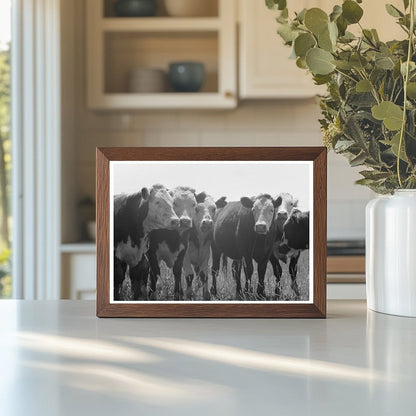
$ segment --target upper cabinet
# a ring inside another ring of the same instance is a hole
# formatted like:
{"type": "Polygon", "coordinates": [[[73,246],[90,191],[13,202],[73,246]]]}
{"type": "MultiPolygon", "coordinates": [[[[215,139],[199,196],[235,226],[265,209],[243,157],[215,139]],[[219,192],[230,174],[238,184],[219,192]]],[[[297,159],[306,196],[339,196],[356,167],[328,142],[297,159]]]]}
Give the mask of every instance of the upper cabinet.
{"type": "MultiPolygon", "coordinates": [[[[277,34],[276,12],[268,10],[264,1],[239,0],[239,18],[240,22],[239,33],[239,89],[241,98],[305,98],[317,95],[322,89],[314,85],[311,76],[301,69],[297,67],[294,60],[290,59],[291,49],[284,45],[282,40],[277,34]]],[[[296,5],[296,10],[312,7],[318,7],[325,8],[325,3],[330,4],[330,0],[321,1],[305,0],[297,0],[296,5]]]]}
{"type": "Polygon", "coordinates": [[[236,8],[234,0],[195,0],[187,7],[192,9],[192,16],[187,16],[182,7],[187,1],[169,0],[170,6],[164,2],[158,1],[158,13],[153,17],[121,17],[120,8],[117,14],[116,4],[122,2],[110,0],[88,0],[86,4],[87,10],[87,101],[90,109],[217,108],[234,108],[237,103],[236,8]],[[195,3],[201,3],[201,15],[195,3]],[[209,7],[202,7],[202,3],[211,3],[209,7]],[[202,80],[202,87],[197,89],[202,80]]]}
{"type": "MultiPolygon", "coordinates": [[[[277,24],[275,18],[278,12],[268,10],[263,0],[238,0],[239,28],[239,87],[240,97],[244,99],[257,98],[305,98],[314,96],[325,92],[325,87],[318,87],[314,85],[311,75],[297,67],[294,60],[290,59],[291,49],[283,44],[282,40],[277,34],[277,24]]],[[[381,40],[388,40],[394,38],[403,38],[404,33],[387,12],[383,3],[379,0],[366,0],[360,5],[364,10],[364,16],[361,23],[364,27],[377,29],[381,40]]],[[[335,4],[342,4],[341,0],[298,0],[294,2],[288,2],[290,11],[299,11],[304,8],[319,7],[329,13],[335,4]]],[[[388,1],[402,10],[403,6],[402,0],[388,1]]],[[[360,30],[358,25],[350,26],[349,30],[356,32],[360,30]]]]}

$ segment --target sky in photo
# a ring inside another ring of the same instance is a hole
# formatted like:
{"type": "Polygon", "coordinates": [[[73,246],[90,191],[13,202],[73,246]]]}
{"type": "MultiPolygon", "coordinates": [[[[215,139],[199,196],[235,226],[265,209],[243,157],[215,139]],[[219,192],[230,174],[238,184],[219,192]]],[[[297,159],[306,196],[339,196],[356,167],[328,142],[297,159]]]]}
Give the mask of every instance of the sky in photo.
{"type": "Polygon", "coordinates": [[[145,186],[150,187],[156,183],[160,183],[169,188],[173,188],[179,185],[186,185],[195,188],[197,192],[205,191],[216,199],[226,195],[228,201],[238,200],[243,196],[253,196],[262,193],[269,193],[274,197],[283,192],[288,192],[299,199],[299,208],[304,211],[310,209],[311,190],[310,186],[312,171],[312,162],[244,162],[240,163],[230,162],[180,162],[112,162],[113,170],[113,188],[114,194],[136,192],[145,186]]]}

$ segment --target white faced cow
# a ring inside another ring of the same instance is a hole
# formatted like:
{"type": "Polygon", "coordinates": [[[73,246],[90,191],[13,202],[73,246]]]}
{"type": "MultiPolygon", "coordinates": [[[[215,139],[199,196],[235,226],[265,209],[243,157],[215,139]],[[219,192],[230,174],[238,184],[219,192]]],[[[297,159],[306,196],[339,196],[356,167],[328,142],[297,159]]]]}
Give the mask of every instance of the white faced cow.
{"type": "Polygon", "coordinates": [[[242,197],[240,201],[228,203],[217,215],[214,226],[214,239],[212,247],[213,264],[212,269],[213,284],[212,293],[216,295],[216,278],[218,273],[221,254],[232,259],[232,272],[236,282],[236,297],[241,299],[244,295],[241,286],[241,269],[243,265],[246,277],[245,292],[248,292],[253,272],[253,259],[257,261],[258,275],[257,296],[261,298],[265,297],[264,286],[264,278],[267,266],[276,237],[277,229],[277,211],[282,202],[281,197],[274,199],[268,194],[261,194],[254,198],[242,197]]]}
{"type": "Polygon", "coordinates": [[[150,273],[151,279],[150,292],[151,298],[155,299],[156,293],[156,285],[157,281],[160,276],[160,264],[163,260],[168,268],[172,268],[175,280],[174,297],[176,301],[183,298],[183,292],[181,283],[182,269],[183,263],[188,244],[190,233],[196,213],[196,209],[197,203],[194,189],[186,186],[179,186],[170,191],[173,202],[173,208],[180,221],[180,227],[174,231],[166,229],[152,231],[149,235],[149,250],[148,255],[150,263],[150,273]]]}
{"type": "MultiPolygon", "coordinates": [[[[121,300],[121,286],[128,270],[131,278],[133,270],[139,266],[148,247],[147,234],[152,230],[160,228],[176,229],[179,227],[180,221],[173,209],[173,200],[171,196],[163,185],[157,184],[150,189],[144,188],[139,192],[132,194],[122,194],[114,196],[114,300],[121,300]]],[[[132,282],[133,290],[137,294],[132,297],[138,296],[139,286],[139,282],[132,282]]]]}

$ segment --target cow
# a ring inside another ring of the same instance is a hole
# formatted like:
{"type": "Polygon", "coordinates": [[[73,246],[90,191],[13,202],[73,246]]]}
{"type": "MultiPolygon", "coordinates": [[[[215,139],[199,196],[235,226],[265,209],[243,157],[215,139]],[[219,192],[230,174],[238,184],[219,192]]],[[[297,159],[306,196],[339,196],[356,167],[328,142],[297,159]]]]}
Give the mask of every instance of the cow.
{"type": "Polygon", "coordinates": [[[212,252],[213,261],[212,268],[213,285],[212,290],[213,295],[216,295],[216,278],[218,273],[221,254],[232,259],[232,273],[236,283],[236,298],[243,299],[243,294],[241,283],[241,269],[243,265],[246,277],[245,291],[248,292],[253,272],[253,258],[258,263],[258,274],[257,296],[264,299],[264,278],[266,269],[276,237],[277,229],[277,211],[282,202],[282,198],[273,199],[269,194],[261,194],[254,198],[243,197],[238,201],[229,203],[218,213],[214,225],[212,252]]]}
{"type": "Polygon", "coordinates": [[[149,235],[149,247],[148,256],[150,264],[150,295],[151,299],[156,299],[156,285],[160,275],[160,263],[163,260],[167,267],[173,270],[175,284],[174,289],[174,299],[178,300],[182,299],[183,295],[181,280],[183,263],[189,240],[190,234],[195,216],[197,203],[194,189],[186,186],[179,186],[170,191],[171,196],[173,200],[173,208],[180,221],[180,227],[176,230],[161,229],[152,231],[149,235]]]}
{"type": "Polygon", "coordinates": [[[197,204],[195,218],[190,234],[189,243],[188,248],[185,255],[183,267],[186,283],[186,298],[192,300],[194,297],[192,286],[195,273],[199,279],[198,282],[202,284],[203,290],[203,300],[210,300],[210,294],[208,288],[208,275],[209,261],[211,254],[211,250],[213,222],[217,208],[223,208],[226,204],[224,196],[215,202],[212,197],[201,191],[196,197],[197,204]]]}
{"type": "Polygon", "coordinates": [[[302,212],[298,209],[294,208],[283,225],[282,230],[282,236],[280,240],[276,241],[273,247],[273,252],[270,258],[276,280],[275,294],[277,299],[281,299],[281,294],[280,281],[282,273],[282,269],[279,261],[287,262],[289,259],[289,273],[291,277],[291,287],[295,295],[296,299],[300,299],[300,292],[296,281],[298,260],[302,251],[309,249],[309,212],[302,212]]]}
{"type": "MultiPolygon", "coordinates": [[[[150,189],[144,188],[139,192],[131,194],[123,194],[115,195],[113,207],[114,211],[114,233],[113,237],[114,257],[114,300],[121,300],[121,286],[128,270],[129,274],[141,262],[148,247],[148,240],[147,236],[150,231],[154,229],[163,228],[175,229],[179,228],[180,220],[174,211],[173,206],[173,200],[171,196],[163,185],[157,184],[150,189]]],[[[134,282],[133,287],[133,291],[138,292],[137,286],[138,282],[134,282]]]]}

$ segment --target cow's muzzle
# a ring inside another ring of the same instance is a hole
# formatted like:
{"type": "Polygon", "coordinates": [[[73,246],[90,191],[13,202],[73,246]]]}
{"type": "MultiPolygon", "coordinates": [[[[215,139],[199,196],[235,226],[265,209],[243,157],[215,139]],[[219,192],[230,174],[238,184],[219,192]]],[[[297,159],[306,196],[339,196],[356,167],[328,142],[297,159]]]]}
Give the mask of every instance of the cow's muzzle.
{"type": "Polygon", "coordinates": [[[263,235],[267,233],[268,232],[268,228],[266,224],[267,223],[256,223],[255,226],[255,231],[257,234],[261,234],[263,235]]]}
{"type": "Polygon", "coordinates": [[[180,226],[180,222],[179,218],[175,217],[174,217],[170,219],[169,228],[169,229],[174,230],[178,229],[180,226]]]}
{"type": "Polygon", "coordinates": [[[181,217],[180,220],[180,227],[183,228],[191,228],[192,226],[192,222],[191,218],[187,217],[181,217]]]}
{"type": "Polygon", "coordinates": [[[209,219],[203,219],[201,223],[201,231],[206,232],[211,230],[213,226],[213,221],[209,219]]]}

